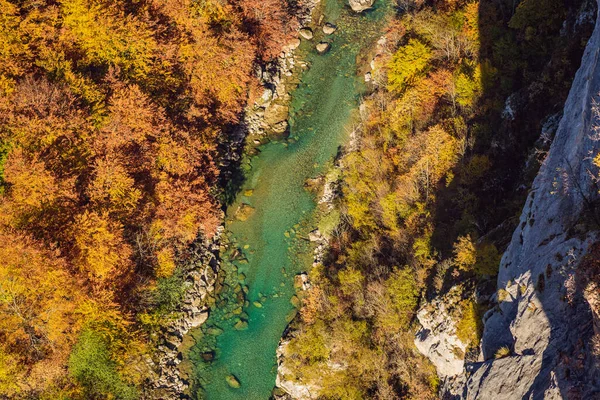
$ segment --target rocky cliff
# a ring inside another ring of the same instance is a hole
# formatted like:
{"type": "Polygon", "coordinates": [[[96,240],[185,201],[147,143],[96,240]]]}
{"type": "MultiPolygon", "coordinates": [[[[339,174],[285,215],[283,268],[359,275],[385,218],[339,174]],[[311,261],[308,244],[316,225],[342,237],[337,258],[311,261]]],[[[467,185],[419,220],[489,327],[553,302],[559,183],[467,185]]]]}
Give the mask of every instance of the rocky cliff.
{"type": "Polygon", "coordinates": [[[589,399],[600,398],[600,373],[590,347],[593,333],[593,321],[590,306],[576,286],[576,274],[583,258],[598,238],[599,200],[597,179],[599,172],[593,161],[600,148],[598,103],[600,90],[600,24],[597,22],[566,102],[562,119],[549,152],[534,182],[511,242],[500,263],[495,307],[485,314],[480,362],[466,365],[468,381],[454,396],[467,399],[553,399],[566,398],[589,399]]]}

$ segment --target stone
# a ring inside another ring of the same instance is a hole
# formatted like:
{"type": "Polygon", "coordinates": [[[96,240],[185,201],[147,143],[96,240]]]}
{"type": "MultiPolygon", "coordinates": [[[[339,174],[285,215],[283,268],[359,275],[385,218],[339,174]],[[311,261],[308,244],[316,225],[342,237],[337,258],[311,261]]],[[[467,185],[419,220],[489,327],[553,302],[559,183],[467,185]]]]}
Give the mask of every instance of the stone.
{"type": "Polygon", "coordinates": [[[230,374],[225,378],[228,385],[232,388],[233,388],[237,389],[241,387],[241,384],[238,378],[232,374],[230,374]]]}
{"type": "Polygon", "coordinates": [[[240,221],[246,221],[254,212],[254,208],[248,204],[244,203],[243,203],[238,206],[238,207],[234,214],[235,218],[240,221]]]}
{"type": "Polygon", "coordinates": [[[290,42],[286,47],[287,49],[292,50],[293,50],[299,47],[301,43],[300,39],[296,38],[295,38],[290,41],[290,42]]]}
{"type": "Polygon", "coordinates": [[[349,0],[349,4],[353,11],[358,12],[362,12],[369,9],[373,6],[375,0],[349,0]]]}
{"type": "Polygon", "coordinates": [[[206,333],[212,336],[216,336],[220,335],[224,332],[223,329],[220,328],[215,326],[216,327],[211,327],[207,329],[206,333]]]}
{"type": "Polygon", "coordinates": [[[327,42],[321,42],[316,45],[316,49],[319,54],[324,54],[328,52],[331,46],[331,44],[327,42]]]}
{"type": "Polygon", "coordinates": [[[201,326],[208,318],[208,312],[197,312],[199,313],[194,313],[192,317],[189,322],[190,322],[190,326],[191,328],[195,328],[201,326]]]}
{"type": "Polygon", "coordinates": [[[307,40],[312,40],[314,35],[312,29],[308,28],[309,27],[305,27],[300,29],[299,33],[301,37],[307,40]]]}
{"type": "Polygon", "coordinates": [[[210,362],[208,361],[213,361],[215,356],[215,353],[211,351],[207,352],[205,352],[201,354],[201,358],[205,361],[210,362]]]}
{"type": "Polygon", "coordinates": [[[234,324],[234,329],[239,330],[246,330],[248,327],[248,322],[244,320],[240,319],[234,324]]]}
{"type": "Polygon", "coordinates": [[[312,242],[316,242],[321,240],[322,238],[320,232],[316,229],[309,233],[309,240],[312,242]]]}
{"type": "Polygon", "coordinates": [[[297,274],[294,278],[294,286],[297,290],[298,289],[306,290],[310,288],[310,284],[308,274],[305,272],[304,272],[297,274]]]}
{"type": "Polygon", "coordinates": [[[285,130],[287,127],[287,121],[289,113],[289,106],[282,104],[271,104],[265,111],[264,122],[268,128],[280,130],[286,131],[285,130]]]}
{"type": "Polygon", "coordinates": [[[464,365],[464,356],[468,344],[461,341],[456,335],[456,326],[451,311],[461,300],[462,286],[455,286],[445,296],[436,298],[430,303],[425,304],[417,313],[417,318],[421,326],[416,335],[415,342],[417,349],[431,360],[441,378],[452,377],[463,373],[464,365]]]}
{"type": "Polygon", "coordinates": [[[325,34],[330,35],[334,33],[337,29],[337,26],[328,22],[324,24],[322,29],[325,34]]]}

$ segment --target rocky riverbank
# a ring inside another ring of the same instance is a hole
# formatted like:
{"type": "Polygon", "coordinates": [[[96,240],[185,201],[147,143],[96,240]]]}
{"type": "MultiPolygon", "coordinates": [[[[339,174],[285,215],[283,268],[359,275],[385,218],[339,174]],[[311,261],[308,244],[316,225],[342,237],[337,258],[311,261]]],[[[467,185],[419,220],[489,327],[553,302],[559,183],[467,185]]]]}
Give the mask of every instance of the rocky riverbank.
{"type": "Polygon", "coordinates": [[[247,107],[243,122],[244,134],[247,138],[247,144],[259,145],[274,137],[280,137],[286,133],[288,128],[289,104],[291,100],[291,93],[299,82],[299,76],[302,71],[310,66],[298,56],[297,52],[302,40],[312,40],[313,36],[312,30],[308,26],[312,22],[314,10],[320,0],[307,0],[300,3],[296,10],[295,14],[299,23],[298,36],[282,47],[282,50],[278,57],[269,63],[257,66],[257,76],[261,85],[264,89],[262,95],[251,105],[247,107]]]}
{"type": "Polygon", "coordinates": [[[189,390],[190,382],[181,372],[178,366],[183,359],[183,355],[180,348],[186,335],[189,331],[202,325],[208,317],[211,293],[215,290],[219,269],[219,238],[222,228],[214,238],[199,241],[195,243],[188,261],[183,267],[186,290],[183,300],[175,314],[175,319],[163,330],[163,334],[158,340],[159,344],[153,358],[150,363],[155,375],[148,385],[148,392],[145,397],[149,399],[190,399],[189,390]]]}

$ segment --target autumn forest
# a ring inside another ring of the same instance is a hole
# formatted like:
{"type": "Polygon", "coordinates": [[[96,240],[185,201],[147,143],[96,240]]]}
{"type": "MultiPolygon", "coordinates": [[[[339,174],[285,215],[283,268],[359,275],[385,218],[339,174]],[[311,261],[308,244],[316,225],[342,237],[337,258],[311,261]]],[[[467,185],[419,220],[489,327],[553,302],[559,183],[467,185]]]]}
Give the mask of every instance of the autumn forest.
{"type": "MultiPolygon", "coordinates": [[[[279,68],[282,52],[299,46],[296,65],[305,57],[334,57],[316,43],[336,47],[335,29],[344,29],[346,21],[367,26],[370,10],[357,12],[345,2],[338,26],[326,23],[332,12],[327,0],[316,3],[297,0],[0,0],[0,399],[155,399],[156,354],[170,325],[180,317],[186,277],[182,267],[194,261],[194,243],[220,241],[226,219],[242,209],[251,217],[252,207],[227,210],[239,187],[230,183],[245,173],[239,161],[260,155],[263,141],[247,141],[243,151],[233,144],[265,90],[260,68],[279,68]],[[324,39],[310,40],[322,31],[324,39]],[[244,153],[232,158],[232,149],[244,153]],[[302,14],[308,8],[314,18],[302,14]]],[[[303,290],[293,276],[280,286],[296,284],[295,309],[286,332],[285,373],[277,377],[316,390],[316,399],[435,399],[442,384],[433,364],[414,347],[418,310],[434,297],[451,295],[449,315],[465,348],[456,350],[461,361],[477,360],[483,315],[489,308],[502,253],[506,250],[531,184],[550,142],[539,135],[553,115],[560,114],[593,24],[579,15],[595,14],[595,5],[587,0],[376,0],[373,8],[388,6],[378,41],[361,50],[347,75],[357,79],[355,110],[345,123],[352,139],[341,143],[326,172],[305,185],[316,199],[310,222],[311,240],[294,225],[300,241],[319,244],[319,258],[307,265],[303,290]]],[[[240,273],[240,303],[239,322],[253,324],[245,309],[264,307],[269,320],[267,295],[253,303],[240,273]]],[[[187,371],[185,398],[202,398],[202,379],[187,371]]],[[[217,293],[202,306],[219,308],[219,291],[227,292],[228,283],[223,275],[210,285],[217,293]]],[[[232,372],[226,377],[232,400],[246,383],[232,372]]],[[[232,249],[221,243],[221,258],[226,252],[242,259],[249,246],[232,249]]],[[[284,386],[273,391],[274,399],[296,398],[284,386]]],[[[268,139],[287,148],[295,143],[285,135],[268,139]]],[[[201,354],[209,363],[221,353],[217,349],[201,354]]],[[[293,84],[280,99],[294,98],[293,84]]]]}

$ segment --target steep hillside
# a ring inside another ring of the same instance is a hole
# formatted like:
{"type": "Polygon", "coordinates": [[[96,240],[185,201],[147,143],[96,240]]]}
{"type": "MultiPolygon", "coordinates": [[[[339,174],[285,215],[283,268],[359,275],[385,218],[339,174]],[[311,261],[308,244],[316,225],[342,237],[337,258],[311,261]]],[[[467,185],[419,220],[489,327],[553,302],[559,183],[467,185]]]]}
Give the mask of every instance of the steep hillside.
{"type": "Polygon", "coordinates": [[[598,21],[595,30],[589,41],[579,70],[573,83],[555,138],[530,191],[517,228],[500,264],[496,297],[497,305],[484,316],[485,326],[481,344],[483,362],[468,365],[467,370],[471,374],[462,397],[469,399],[508,398],[558,399],[567,398],[591,399],[600,396],[600,371],[592,347],[593,315],[581,284],[582,264],[592,245],[598,238],[599,221],[598,166],[595,160],[600,148],[600,110],[598,106],[600,99],[600,27],[598,21]]]}

